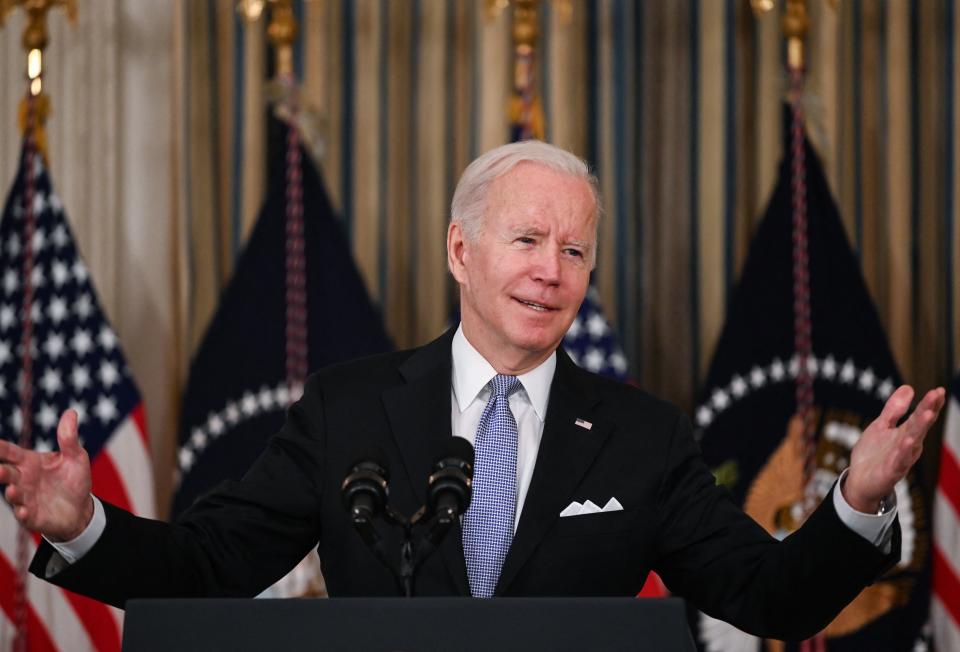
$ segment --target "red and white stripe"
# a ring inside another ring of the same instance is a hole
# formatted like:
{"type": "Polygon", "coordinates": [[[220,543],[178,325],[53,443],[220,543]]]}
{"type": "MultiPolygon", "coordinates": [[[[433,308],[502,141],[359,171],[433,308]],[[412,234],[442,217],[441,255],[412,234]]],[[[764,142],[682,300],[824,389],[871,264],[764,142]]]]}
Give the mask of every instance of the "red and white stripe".
{"type": "Polygon", "coordinates": [[[933,512],[933,594],[931,604],[931,617],[936,650],[960,650],[960,404],[956,395],[949,398],[941,455],[940,471],[933,512]]]}
{"type": "MultiPolygon", "coordinates": [[[[122,612],[112,607],[59,588],[30,576],[27,583],[28,610],[27,619],[29,651],[66,650],[107,652],[120,650],[122,631],[122,612]]],[[[142,405],[138,405],[118,427],[92,463],[94,493],[111,503],[140,515],[151,517],[155,514],[151,458],[142,405]]],[[[15,638],[13,586],[16,575],[17,534],[19,527],[7,505],[0,507],[0,651],[11,649],[15,638]]],[[[36,535],[29,539],[28,553],[32,557],[39,540],[36,535]]]]}
{"type": "Polygon", "coordinates": [[[108,502],[140,516],[155,518],[155,501],[149,440],[147,434],[143,407],[141,403],[122,421],[108,441],[106,446],[92,463],[94,493],[108,502]]]}

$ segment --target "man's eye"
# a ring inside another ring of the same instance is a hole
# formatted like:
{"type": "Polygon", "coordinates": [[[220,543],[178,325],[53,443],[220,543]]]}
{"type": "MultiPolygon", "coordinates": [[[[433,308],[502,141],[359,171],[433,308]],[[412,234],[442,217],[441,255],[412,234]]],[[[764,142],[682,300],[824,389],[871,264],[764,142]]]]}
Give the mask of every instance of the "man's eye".
{"type": "Polygon", "coordinates": [[[523,244],[532,244],[535,242],[534,238],[527,236],[521,236],[523,237],[518,237],[516,241],[523,244]]]}
{"type": "Polygon", "coordinates": [[[567,254],[575,257],[579,257],[582,258],[584,254],[583,253],[583,252],[577,249],[569,248],[567,249],[566,250],[567,254]]]}

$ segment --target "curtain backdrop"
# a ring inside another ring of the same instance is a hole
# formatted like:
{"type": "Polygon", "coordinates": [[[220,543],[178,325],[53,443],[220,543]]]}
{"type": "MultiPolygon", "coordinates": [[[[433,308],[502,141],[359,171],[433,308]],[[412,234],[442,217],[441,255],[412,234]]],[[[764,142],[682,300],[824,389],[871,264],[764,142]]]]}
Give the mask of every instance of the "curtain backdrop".
{"type": "MultiPolygon", "coordinates": [[[[548,140],[586,157],[600,175],[605,207],[596,280],[604,308],[622,338],[633,377],[645,388],[691,410],[758,218],[772,189],[781,152],[781,101],[786,84],[779,7],[757,19],[746,0],[679,0],[671,3],[571,0],[571,16],[545,0],[541,8],[539,62],[548,140]]],[[[263,199],[266,170],[264,82],[272,65],[262,23],[248,25],[235,14],[233,0],[183,0],[167,5],[140,0],[92,0],[80,4],[80,25],[70,29],[54,17],[46,86],[55,106],[50,129],[52,169],[85,253],[146,396],[163,497],[168,486],[176,407],[186,361],[202,334],[263,199]]],[[[491,17],[480,0],[296,0],[302,33],[294,54],[305,102],[320,118],[324,140],[321,169],[365,280],[398,346],[421,344],[444,330],[456,300],[445,267],[445,225],[453,185],[469,159],[509,138],[506,105],[511,83],[510,10],[491,17]]],[[[958,13],[952,0],[843,0],[835,10],[826,0],[809,0],[811,24],[806,105],[811,131],[903,376],[923,388],[947,381],[960,348],[958,272],[958,13]]],[[[13,118],[22,87],[19,16],[0,33],[5,65],[0,70],[0,180],[12,180],[18,139],[13,118]]]]}

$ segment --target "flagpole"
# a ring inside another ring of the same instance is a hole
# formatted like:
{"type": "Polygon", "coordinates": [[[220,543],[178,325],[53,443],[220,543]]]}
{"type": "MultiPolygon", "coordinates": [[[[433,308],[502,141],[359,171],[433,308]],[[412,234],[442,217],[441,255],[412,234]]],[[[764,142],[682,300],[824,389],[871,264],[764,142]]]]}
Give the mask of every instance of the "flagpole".
{"type": "Polygon", "coordinates": [[[538,0],[514,0],[512,33],[514,53],[514,88],[508,109],[512,132],[511,139],[516,141],[534,138],[543,140],[545,136],[545,122],[541,102],[536,89],[536,52],[539,36],[538,0]]]}
{"type": "MultiPolygon", "coordinates": [[[[794,353],[797,363],[795,416],[801,428],[805,454],[804,481],[805,490],[804,515],[809,515],[817,505],[816,491],[811,481],[816,470],[816,454],[813,375],[809,366],[813,360],[809,268],[809,235],[808,231],[805,144],[805,117],[802,104],[805,73],[805,42],[810,26],[805,0],[785,0],[782,29],[787,45],[787,72],[789,83],[787,94],[791,115],[789,152],[791,171],[792,243],[794,311],[794,353]]],[[[774,9],[774,0],[751,0],[752,9],[759,16],[774,9]]]]}
{"type": "MultiPolygon", "coordinates": [[[[272,103],[276,117],[286,123],[285,164],[285,367],[289,404],[300,398],[309,368],[309,336],[306,271],[302,146],[307,145],[319,156],[320,145],[310,136],[317,133],[300,104],[298,82],[294,65],[293,49],[300,32],[291,0],[240,0],[238,10],[249,21],[257,21],[268,8],[271,16],[267,25],[267,38],[274,50],[275,76],[268,88],[268,98],[272,103]]],[[[298,588],[302,578],[306,578],[306,591],[298,592],[297,597],[314,597],[325,594],[324,584],[314,555],[309,555],[280,582],[298,588]]]]}
{"type": "Polygon", "coordinates": [[[289,89],[284,102],[286,112],[287,130],[285,164],[285,214],[286,220],[285,259],[286,291],[286,379],[291,403],[301,396],[308,369],[308,337],[303,203],[302,166],[298,125],[299,109],[299,96],[293,61],[293,45],[298,35],[298,27],[290,0],[280,0],[275,2],[267,32],[269,42],[273,45],[276,59],[276,74],[278,81],[289,89]]]}
{"type": "MultiPolygon", "coordinates": [[[[817,451],[813,371],[810,366],[816,362],[813,355],[809,250],[809,226],[807,208],[805,121],[803,99],[805,72],[805,43],[810,26],[805,0],[785,0],[782,29],[787,45],[787,72],[789,83],[787,95],[791,115],[789,149],[791,186],[794,352],[797,368],[795,392],[796,408],[793,422],[800,426],[803,445],[804,462],[802,484],[804,490],[803,507],[803,520],[813,512],[818,503],[817,489],[813,480],[817,467],[817,451]]],[[[801,652],[819,652],[825,648],[825,639],[822,633],[801,643],[801,652]]],[[[751,0],[751,6],[757,15],[772,11],[775,0],[751,0]]]]}
{"type": "Polygon", "coordinates": [[[794,322],[794,347],[798,362],[798,372],[796,382],[796,414],[802,425],[806,457],[804,476],[806,490],[804,512],[809,515],[816,506],[817,497],[811,481],[816,469],[816,448],[814,418],[814,396],[813,377],[808,366],[812,356],[812,334],[809,269],[809,232],[807,214],[806,166],[804,133],[805,121],[802,102],[805,71],[804,43],[809,27],[804,0],[787,0],[783,21],[783,32],[787,42],[787,70],[789,78],[788,98],[791,110],[790,145],[793,266],[794,322]]]}
{"type": "MultiPolygon", "coordinates": [[[[809,244],[809,226],[807,208],[805,121],[803,101],[805,71],[805,42],[809,29],[806,0],[787,0],[782,25],[787,44],[787,71],[789,79],[788,97],[791,113],[790,136],[791,201],[792,215],[792,242],[794,313],[794,345],[798,366],[796,382],[796,417],[802,426],[805,460],[803,477],[804,487],[804,520],[813,512],[819,501],[813,479],[817,469],[814,384],[810,364],[813,360],[809,244]]],[[[801,643],[801,652],[822,652],[826,647],[825,635],[821,632],[801,643]]]]}
{"type": "MultiPolygon", "coordinates": [[[[65,6],[71,23],[76,22],[76,0],[0,0],[0,28],[4,25],[6,17],[18,6],[24,7],[27,17],[27,24],[22,37],[22,44],[27,55],[26,80],[28,84],[25,97],[21,100],[18,121],[26,143],[24,153],[25,186],[22,205],[23,227],[22,241],[24,254],[22,271],[23,295],[21,310],[23,327],[20,345],[23,352],[21,375],[19,410],[20,420],[19,447],[32,449],[33,401],[33,351],[34,346],[33,301],[34,237],[37,216],[34,209],[34,199],[36,180],[36,156],[46,156],[46,138],[44,126],[50,111],[49,99],[43,92],[43,52],[49,42],[46,21],[48,11],[56,6],[65,6]]],[[[25,652],[29,647],[27,581],[30,534],[22,525],[18,531],[16,552],[17,556],[17,575],[15,580],[13,618],[16,632],[12,648],[13,652],[25,652]]]]}
{"type": "Polygon", "coordinates": [[[275,61],[275,73],[278,78],[294,78],[294,67],[293,46],[299,35],[299,26],[293,8],[292,0],[238,0],[236,5],[237,11],[245,20],[252,23],[258,21],[268,9],[270,13],[270,19],[267,26],[267,34],[268,40],[274,49],[275,61]]]}
{"type": "Polygon", "coordinates": [[[280,87],[276,114],[288,124],[285,158],[285,189],[286,235],[285,250],[286,282],[286,379],[290,394],[290,402],[297,400],[302,392],[308,369],[308,338],[304,238],[301,140],[298,128],[299,110],[298,90],[294,67],[293,46],[299,35],[299,28],[291,0],[269,0],[265,3],[254,0],[240,0],[237,10],[249,21],[257,21],[266,9],[270,9],[270,19],[267,28],[268,40],[274,49],[276,82],[280,87]]]}
{"type": "MultiPolygon", "coordinates": [[[[488,18],[495,17],[512,4],[512,32],[514,59],[513,90],[507,109],[511,130],[510,139],[514,142],[533,138],[545,140],[545,118],[541,100],[536,89],[536,49],[539,38],[539,12],[540,0],[485,0],[488,18]]],[[[553,0],[552,5],[564,25],[572,21],[573,9],[571,0],[553,0]]]]}

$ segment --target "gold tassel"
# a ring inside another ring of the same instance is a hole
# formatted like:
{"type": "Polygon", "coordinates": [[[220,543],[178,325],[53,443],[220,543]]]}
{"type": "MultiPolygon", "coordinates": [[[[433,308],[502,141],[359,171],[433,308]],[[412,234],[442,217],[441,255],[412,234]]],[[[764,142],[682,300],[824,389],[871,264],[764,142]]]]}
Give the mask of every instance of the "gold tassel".
{"type": "Polygon", "coordinates": [[[32,131],[35,147],[46,163],[48,159],[47,152],[47,138],[45,128],[46,121],[51,111],[51,105],[47,95],[42,93],[36,96],[23,98],[19,104],[18,119],[18,126],[22,135],[26,136],[28,128],[32,131]]]}

